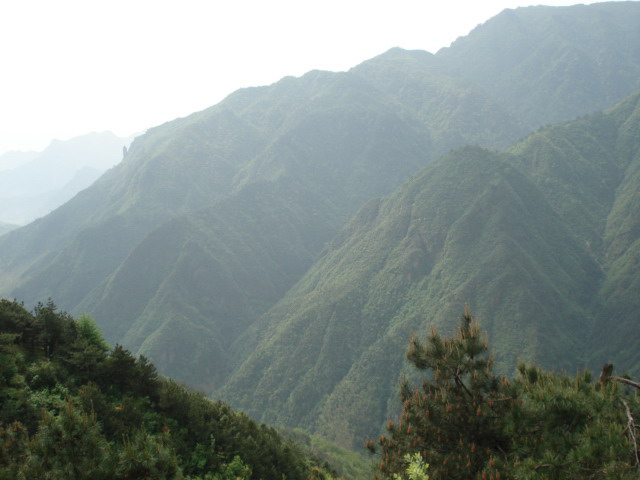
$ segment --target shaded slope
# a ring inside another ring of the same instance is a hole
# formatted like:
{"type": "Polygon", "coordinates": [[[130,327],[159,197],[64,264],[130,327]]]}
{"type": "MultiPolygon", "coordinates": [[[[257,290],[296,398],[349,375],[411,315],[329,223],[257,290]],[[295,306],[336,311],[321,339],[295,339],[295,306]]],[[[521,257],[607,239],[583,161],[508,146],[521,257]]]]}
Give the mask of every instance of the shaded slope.
{"type": "Polygon", "coordinates": [[[326,214],[332,210],[308,193],[289,185],[285,188],[276,184],[254,184],[235,196],[209,209],[174,219],[148,235],[105,283],[104,287],[93,292],[101,297],[87,300],[112,338],[119,338],[128,347],[155,360],[164,373],[205,390],[219,384],[229,369],[227,351],[230,344],[250,323],[278,300],[310,266],[316,254],[335,230],[335,217],[326,214]]]}
{"type": "Polygon", "coordinates": [[[636,93],[610,110],[562,126],[546,128],[519,145],[513,150],[523,168],[530,172],[534,180],[555,208],[579,237],[604,274],[600,295],[601,306],[589,348],[592,352],[589,360],[592,368],[599,368],[603,363],[612,361],[636,373],[640,367],[637,337],[628,333],[637,330],[637,320],[640,314],[640,296],[638,242],[640,238],[640,177],[639,173],[640,137],[640,93],[636,93]]]}
{"type": "Polygon", "coordinates": [[[291,111],[291,115],[302,117],[282,126],[278,136],[260,153],[243,165],[232,181],[236,193],[197,214],[177,217],[153,231],[134,249],[121,266],[82,300],[79,307],[92,312],[100,322],[109,338],[123,343],[155,360],[164,372],[203,388],[210,388],[227,369],[225,350],[239,332],[273,304],[304,273],[325,242],[333,236],[346,216],[372,195],[388,192],[426,161],[425,152],[429,151],[428,133],[419,129],[416,122],[392,111],[358,80],[345,76],[334,81],[332,74],[314,72],[301,81],[316,83],[316,76],[325,77],[326,89],[312,89],[306,97],[304,112],[291,111]],[[386,149],[372,151],[371,147],[385,143],[386,149]],[[352,101],[342,101],[347,94],[352,101]],[[128,297],[121,302],[121,292],[128,297]]]}
{"type": "MultiPolygon", "coordinates": [[[[94,313],[109,339],[146,351],[161,367],[190,382],[202,375],[201,385],[211,385],[210,371],[170,366],[175,356],[160,356],[160,352],[170,350],[174,329],[165,326],[186,323],[209,324],[207,338],[230,329],[216,325],[235,324],[239,314],[245,326],[273,304],[296,279],[289,273],[255,309],[248,291],[237,296],[250,304],[235,303],[224,312],[210,307],[227,299],[228,290],[219,276],[218,265],[224,265],[230,277],[235,277],[234,267],[269,285],[292,260],[281,256],[267,268],[258,261],[240,267],[236,261],[249,247],[242,240],[231,243],[224,237],[228,231],[244,232],[256,239],[264,238],[270,249],[283,238],[269,224],[279,225],[278,217],[269,222],[270,215],[290,216],[292,250],[305,252],[293,269],[299,277],[343,222],[370,198],[388,193],[448,145],[432,140],[431,127],[413,110],[355,73],[312,72],[299,78],[287,78],[269,87],[240,90],[216,107],[156,128],[136,140],[122,163],[63,207],[44,218],[4,238],[0,244],[0,263],[6,292],[33,301],[54,297],[67,309],[94,313]],[[186,284],[179,265],[190,258],[207,267],[208,294],[196,298],[189,292],[198,291],[203,283],[186,284]],[[203,220],[196,222],[183,216],[209,208],[237,213],[226,217],[224,229],[203,228],[203,220]],[[257,197],[242,192],[257,183],[274,185],[265,189],[271,194],[257,197]],[[304,209],[295,203],[287,207],[289,188],[305,199],[304,209]],[[257,214],[265,215],[265,222],[253,222],[257,214]],[[132,292],[141,292],[141,299],[131,300],[132,292]],[[134,268],[151,275],[132,275],[134,268]],[[185,239],[198,238],[197,247],[185,239]],[[220,244],[227,245],[219,250],[209,246],[220,244]],[[323,219],[318,229],[315,217],[323,219]],[[122,291],[129,297],[120,302],[122,291]],[[307,230],[315,232],[311,242],[307,230]]],[[[474,141],[484,132],[487,144],[493,144],[497,138],[492,125],[483,123],[484,103],[467,111],[475,120],[474,141]]],[[[437,77],[443,86],[424,93],[454,99],[461,89],[446,90],[448,79],[437,77]]],[[[394,61],[380,61],[376,67],[384,77],[403,74],[394,61]]],[[[446,125],[464,144],[468,122],[458,125],[453,117],[446,125]]],[[[197,327],[188,335],[185,327],[183,343],[199,336],[197,327]]],[[[257,256],[274,254],[256,243],[257,256]]],[[[416,81],[415,90],[426,88],[416,76],[403,81],[416,81]]],[[[234,337],[217,339],[214,344],[229,345],[234,337]]],[[[499,141],[505,142],[513,132],[506,131],[499,141]]]]}
{"type": "MultiPolygon", "coordinates": [[[[375,196],[388,193],[433,158],[433,147],[429,130],[409,112],[397,108],[387,97],[361,78],[348,73],[334,73],[313,71],[296,80],[305,89],[302,105],[292,106],[289,116],[267,147],[241,170],[234,180],[237,190],[255,181],[274,181],[293,182],[313,194],[328,199],[343,216],[342,222],[366,201],[375,196]]],[[[282,107],[276,103],[272,108],[277,111],[282,107]]],[[[380,68],[392,69],[386,65],[380,68]]]]}
{"type": "Polygon", "coordinates": [[[596,360],[600,362],[614,361],[635,373],[640,372],[640,339],[635,335],[628,333],[637,331],[640,314],[640,93],[630,101],[623,104],[625,114],[616,146],[620,156],[628,161],[624,177],[617,190],[614,204],[607,218],[604,240],[607,276],[601,290],[604,306],[600,328],[594,332],[592,346],[597,353],[596,360]]]}
{"type": "MultiPolygon", "coordinates": [[[[469,69],[459,73],[439,55],[393,50],[346,73],[311,72],[300,78],[286,78],[272,86],[240,90],[215,107],[153,129],[136,141],[122,163],[56,212],[0,239],[0,291],[34,302],[53,295],[65,309],[93,312],[110,338],[150,354],[165,371],[208,388],[226,376],[229,345],[240,331],[271,306],[322,249],[322,245],[367,199],[386,194],[438,154],[469,142],[496,147],[508,144],[523,132],[521,124],[550,122],[556,114],[571,116],[576,103],[564,103],[568,86],[578,97],[594,95],[605,103],[609,90],[594,90],[591,82],[572,71],[546,67],[565,63],[564,51],[546,47],[541,50],[521,48],[516,56],[541,66],[509,76],[514,82],[545,83],[546,95],[532,87],[532,99],[509,83],[491,92],[492,80],[471,78],[477,61],[464,53],[455,61],[469,69]],[[284,231],[284,247],[294,252],[290,258],[281,254],[284,231]],[[215,348],[210,352],[204,348],[209,340],[215,348]],[[282,194],[296,191],[297,200],[282,194]],[[250,190],[264,184],[261,194],[250,190]],[[533,102],[536,115],[527,110],[533,102]]],[[[361,299],[349,282],[335,294],[336,301],[362,303],[382,326],[405,306],[403,292],[433,270],[445,272],[430,285],[439,295],[453,285],[465,294],[457,257],[447,256],[442,238],[433,258],[423,256],[418,236],[395,256],[388,269],[400,265],[397,296],[382,275],[373,300],[361,299]]],[[[526,306],[536,305],[545,288],[557,292],[554,305],[572,319],[587,306],[574,306],[583,293],[569,295],[552,281],[545,287],[545,268],[539,267],[520,293],[526,306]]],[[[566,271],[579,271],[584,251],[597,261],[603,256],[589,225],[603,222],[601,211],[581,223],[567,219],[579,257],[566,271]],[[582,242],[592,236],[595,254],[582,242]]],[[[388,336],[372,347],[382,330],[364,328],[370,360],[340,356],[329,346],[323,353],[345,376],[352,360],[372,364],[390,345],[388,336]]],[[[527,271],[546,262],[537,256],[529,262],[513,238],[505,238],[487,268],[507,258],[521,259],[516,269],[527,271]]],[[[635,44],[625,18],[616,41],[601,43],[603,55],[618,59],[617,52],[635,44]]],[[[545,14],[537,19],[537,9],[516,10],[522,23],[555,31],[545,14]]],[[[468,208],[454,214],[441,207],[433,222],[447,233],[468,208]]],[[[520,214],[519,189],[506,180],[495,185],[514,204],[512,214],[520,214]]],[[[489,226],[509,228],[509,210],[497,215],[485,210],[477,213],[489,226]]],[[[609,69],[610,81],[624,83],[636,64],[609,69]]],[[[351,310],[326,308],[329,320],[336,312],[334,323],[347,325],[351,310]]],[[[558,278],[574,286],[590,277],[569,273],[558,278]]],[[[247,335],[234,344],[240,360],[248,353],[242,342],[252,345],[247,335]]],[[[478,59],[493,48],[475,33],[468,38],[479,38],[478,59]]],[[[291,419],[311,419],[324,407],[308,412],[291,412],[291,419]]],[[[349,258],[368,272],[371,256],[349,258]]],[[[479,259],[473,256],[472,279],[482,277],[479,259]]],[[[544,227],[516,225],[536,238],[544,227]]],[[[448,246],[453,252],[467,245],[460,236],[448,246]]],[[[617,20],[600,24],[604,31],[618,30],[617,20]]],[[[389,241],[410,227],[394,225],[389,241]]],[[[395,378],[396,367],[377,364],[380,371],[390,368],[387,379],[395,378]]],[[[557,206],[539,181],[535,180],[548,203],[557,206]]],[[[497,291],[512,280],[498,275],[497,291]]],[[[501,73],[514,70],[513,64],[500,64],[501,73]]],[[[476,191],[488,203],[491,191],[476,191]]],[[[536,43],[540,36],[525,34],[527,41],[536,43]]],[[[331,433],[346,442],[346,432],[331,433]]],[[[465,50],[460,42],[448,51],[465,50]]],[[[530,354],[542,351],[535,341],[530,354]]],[[[540,256],[551,247],[542,242],[540,256]]],[[[613,184],[607,176],[606,196],[613,184]]],[[[472,215],[463,223],[472,229],[472,215]]],[[[313,387],[324,388],[318,376],[313,387]]],[[[383,382],[366,388],[387,388],[383,382]]],[[[405,328],[397,327],[404,342],[405,328]]],[[[567,351],[577,353],[572,342],[567,351]]]]}
{"type": "MultiPolygon", "coordinates": [[[[149,237],[157,239],[153,251],[167,269],[156,277],[141,277],[135,281],[119,272],[105,281],[99,305],[94,304],[94,293],[80,305],[90,310],[100,319],[108,335],[153,359],[164,372],[204,389],[217,388],[231,369],[228,348],[240,333],[276,302],[301,277],[328,240],[336,233],[344,220],[371,197],[387,193],[430,159],[433,150],[444,146],[433,146],[430,131],[416,117],[358,76],[311,71],[299,82],[309,90],[302,98],[302,107],[297,106],[299,90],[284,98],[292,118],[281,122],[277,136],[264,150],[241,169],[234,179],[236,193],[211,209],[216,215],[207,217],[212,225],[205,228],[202,219],[197,226],[192,219],[175,221],[160,228],[149,237]],[[137,309],[125,309],[111,292],[132,291],[130,286],[143,283],[145,292],[136,299],[137,309]],[[170,230],[182,231],[179,244],[162,244],[162,239],[171,237],[170,230]],[[269,194],[255,197],[252,188],[260,180],[269,194]],[[195,237],[198,247],[189,241],[195,237]]],[[[257,117],[253,90],[237,92],[229,103],[249,118],[257,117]]],[[[143,265],[151,261],[146,240],[135,249],[122,267],[127,270],[129,265],[146,272],[143,265]]],[[[494,140],[493,130],[485,129],[488,144],[494,140]]]]}
{"type": "Polygon", "coordinates": [[[253,128],[229,112],[222,110],[213,110],[154,129],[135,141],[123,162],[99,179],[95,184],[49,215],[4,237],[0,245],[0,269],[6,282],[0,288],[32,301],[55,295],[65,308],[72,309],[125,258],[133,246],[151,230],[178,213],[185,212],[222,198],[231,191],[230,179],[236,172],[235,164],[253,154],[264,141],[253,128]]]}
{"type": "Polygon", "coordinates": [[[634,121],[639,95],[635,94],[610,111],[596,114],[562,125],[543,128],[510,150],[517,156],[516,163],[530,175],[556,210],[579,236],[596,261],[604,267],[606,254],[604,241],[607,218],[616,199],[616,191],[623,180],[633,154],[629,152],[630,148],[624,145],[633,138],[624,133],[624,124],[634,121]]]}
{"type": "Polygon", "coordinates": [[[388,198],[369,202],[336,238],[309,272],[281,301],[237,341],[238,356],[246,359],[221,391],[226,398],[260,418],[311,429],[345,445],[357,445],[372,434],[383,419],[403,367],[402,354],[409,330],[425,328],[425,322],[446,329],[467,301],[490,334],[500,368],[510,372],[519,357],[556,369],[573,369],[587,364],[599,369],[605,360],[637,370],[638,355],[636,336],[640,287],[638,273],[639,218],[640,93],[636,93],[610,110],[558,126],[544,128],[502,155],[477,148],[463,148],[431,165],[388,198]]]}
{"type": "Polygon", "coordinates": [[[505,163],[503,156],[471,147],[456,152],[430,167],[386,200],[370,202],[346,228],[327,252],[281,302],[272,309],[242,341],[249,354],[247,361],[236,371],[222,393],[236,405],[265,420],[312,428],[343,444],[352,445],[373,434],[386,415],[386,404],[402,366],[402,349],[411,328],[421,328],[425,320],[449,330],[448,322],[466,301],[472,305],[497,346],[504,369],[522,354],[549,364],[570,366],[573,359],[584,358],[583,346],[590,324],[586,306],[594,291],[593,283],[598,271],[576,239],[529,180],[505,163]]]}

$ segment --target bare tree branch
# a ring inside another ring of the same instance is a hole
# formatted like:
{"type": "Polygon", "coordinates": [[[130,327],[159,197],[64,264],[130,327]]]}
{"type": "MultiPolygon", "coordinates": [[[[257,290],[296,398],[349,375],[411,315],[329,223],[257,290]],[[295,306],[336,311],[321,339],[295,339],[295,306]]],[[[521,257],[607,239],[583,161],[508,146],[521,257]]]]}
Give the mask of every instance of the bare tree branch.
{"type": "Polygon", "coordinates": [[[629,432],[630,439],[633,447],[636,461],[636,465],[640,470],[640,458],[638,454],[638,447],[636,433],[636,428],[634,420],[629,407],[625,400],[621,400],[625,408],[628,420],[627,428],[629,432]]]}
{"type": "Polygon", "coordinates": [[[636,388],[640,389],[640,383],[635,382],[631,380],[622,377],[612,376],[610,378],[617,381],[630,385],[636,388]]]}

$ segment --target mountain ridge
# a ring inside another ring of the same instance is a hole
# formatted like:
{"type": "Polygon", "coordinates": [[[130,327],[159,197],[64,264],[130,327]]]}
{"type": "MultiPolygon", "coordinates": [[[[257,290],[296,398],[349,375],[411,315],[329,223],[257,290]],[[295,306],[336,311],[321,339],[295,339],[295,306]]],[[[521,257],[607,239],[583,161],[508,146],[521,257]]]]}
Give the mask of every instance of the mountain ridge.
{"type": "MultiPolygon", "coordinates": [[[[604,185],[610,194],[626,181],[619,173],[629,161],[615,144],[625,144],[629,137],[621,134],[609,139],[613,126],[622,131],[628,119],[637,116],[638,92],[612,110],[559,126],[543,128],[505,154],[467,146],[428,166],[392,195],[369,202],[343,230],[295,287],[237,341],[238,357],[245,358],[218,394],[253,415],[267,421],[310,429],[348,447],[376,434],[377,425],[394,412],[387,411],[403,369],[402,352],[409,330],[424,331],[426,322],[448,332],[451,320],[466,302],[476,312],[495,347],[498,367],[507,374],[522,356],[554,369],[574,369],[588,364],[598,369],[602,357],[598,352],[609,312],[598,290],[611,283],[609,268],[597,262],[602,259],[583,238],[582,208],[563,211],[561,205],[586,203],[580,188],[585,180],[598,179],[604,164],[618,162],[617,185],[604,185]],[[614,153],[603,159],[579,139],[591,140],[602,136],[614,153]],[[541,170],[545,160],[561,163],[563,175],[541,170]],[[591,165],[590,175],[580,178],[573,173],[591,165]],[[544,154],[550,144],[559,150],[553,155],[544,154]],[[584,144],[582,152],[574,146],[584,144]]],[[[609,202],[597,223],[601,237],[616,200],[612,194],[604,196],[609,202]]],[[[614,357],[632,368],[639,361],[628,346],[614,357]]],[[[629,297],[637,298],[637,286],[622,282],[629,297]]],[[[632,328],[634,315],[626,315],[625,332],[632,328]]],[[[637,158],[640,147],[636,141],[633,154],[637,158]]],[[[614,344],[625,343],[622,335],[614,344]]]]}
{"type": "MultiPolygon", "coordinates": [[[[635,225],[635,112],[632,99],[610,111],[562,126],[543,128],[506,154],[469,146],[437,160],[451,150],[473,143],[489,149],[508,147],[539,125],[588,113],[615,96],[637,89],[638,63],[633,61],[636,30],[629,32],[640,12],[639,4],[616,5],[609,19],[593,14],[608,8],[532,8],[502,13],[437,55],[394,49],[341,73],[313,71],[299,78],[287,77],[269,86],[239,90],[211,108],[153,128],[134,141],[122,162],[53,213],[0,238],[0,293],[33,303],[51,296],[66,310],[95,314],[108,339],[150,356],[163,371],[206,391],[217,391],[230,377],[237,387],[233,401],[248,405],[254,414],[308,426],[346,445],[354,445],[387,412],[388,396],[402,366],[401,357],[390,362],[384,352],[401,350],[408,331],[423,313],[439,304],[434,320],[442,323],[468,299],[481,318],[491,318],[490,332],[502,329],[516,340],[496,339],[505,369],[517,351],[533,356],[561,351],[585,362],[589,356],[579,342],[593,342],[594,326],[618,302],[621,306],[607,331],[630,328],[635,310],[635,225]],[[337,303],[329,305],[317,294],[297,317],[295,352],[308,348],[332,368],[309,358],[294,362],[291,378],[305,377],[298,386],[282,381],[269,393],[265,387],[288,369],[261,375],[260,398],[272,409],[261,413],[243,388],[254,386],[258,373],[241,378],[242,362],[252,354],[272,355],[263,346],[251,352],[263,330],[277,337],[288,326],[274,317],[326,282],[342,285],[326,294],[337,303]],[[615,41],[603,41],[598,51],[582,51],[579,33],[595,29],[596,43],[616,26],[624,11],[615,41]],[[395,190],[415,174],[430,186],[434,199],[419,197],[428,209],[413,207],[422,187],[413,179],[414,193],[395,190]],[[438,186],[418,172],[435,160],[442,184],[438,186]],[[605,55],[608,77],[584,75],[605,55]],[[480,67],[496,64],[505,79],[498,81],[480,67]],[[521,47],[537,42],[541,29],[550,39],[532,50],[521,47]],[[390,198],[399,203],[396,218],[388,217],[390,198]],[[496,37],[512,34],[504,48],[495,48],[496,37]],[[599,197],[589,200],[583,192],[595,184],[599,197]],[[549,273],[550,258],[563,267],[557,275],[549,273]],[[351,244],[363,247],[338,260],[351,244]],[[350,421],[339,424],[331,413],[338,412],[350,421]],[[556,30],[568,27],[579,34],[566,36],[556,30]],[[492,301],[476,308],[482,292],[492,301]],[[539,212],[528,209],[528,202],[545,206],[539,212]],[[499,249],[491,250],[491,238],[500,239],[499,249]],[[471,156],[487,167],[485,172],[470,160],[471,156]],[[609,211],[612,199],[617,199],[615,215],[609,211]],[[528,29],[511,29],[514,24],[528,24],[528,29]],[[361,393],[353,394],[350,385],[360,385],[361,393]],[[537,308],[543,313],[536,319],[529,313],[537,308]],[[358,400],[362,413],[348,406],[358,400]],[[334,375],[343,379],[334,391],[334,375]],[[293,407],[279,412],[279,403],[293,407]],[[515,337],[525,331],[529,340],[515,337]]],[[[570,361],[557,355],[558,364],[570,366],[570,361]]],[[[633,350],[624,357],[635,363],[633,350]]]]}

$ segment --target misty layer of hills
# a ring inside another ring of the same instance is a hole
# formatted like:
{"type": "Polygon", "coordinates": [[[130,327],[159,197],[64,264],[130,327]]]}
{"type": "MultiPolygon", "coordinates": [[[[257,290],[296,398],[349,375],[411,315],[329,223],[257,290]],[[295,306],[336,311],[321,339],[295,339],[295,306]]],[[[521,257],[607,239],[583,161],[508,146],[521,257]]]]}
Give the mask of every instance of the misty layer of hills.
{"type": "MultiPolygon", "coordinates": [[[[0,222],[13,226],[24,225],[47,214],[73,197],[80,191],[88,187],[108,169],[115,165],[122,159],[123,148],[130,143],[130,139],[120,138],[109,132],[88,134],[65,141],[55,140],[43,152],[8,152],[0,156],[0,222]]],[[[0,235],[11,228],[0,225],[0,235]]]]}
{"type": "Polygon", "coordinates": [[[640,42],[640,2],[621,2],[569,7],[534,7],[506,10],[437,54],[394,49],[342,73],[315,71],[265,87],[239,90],[212,108],[157,127],[135,140],[122,162],[54,212],[0,238],[0,293],[30,303],[52,297],[63,309],[93,314],[108,339],[151,358],[163,373],[225,399],[259,419],[313,430],[345,446],[360,445],[365,437],[375,435],[394,402],[409,330],[426,331],[431,324],[450,333],[466,301],[488,331],[501,371],[511,372],[519,356],[559,370],[612,361],[623,370],[640,371],[636,322],[640,313],[640,42]]]}

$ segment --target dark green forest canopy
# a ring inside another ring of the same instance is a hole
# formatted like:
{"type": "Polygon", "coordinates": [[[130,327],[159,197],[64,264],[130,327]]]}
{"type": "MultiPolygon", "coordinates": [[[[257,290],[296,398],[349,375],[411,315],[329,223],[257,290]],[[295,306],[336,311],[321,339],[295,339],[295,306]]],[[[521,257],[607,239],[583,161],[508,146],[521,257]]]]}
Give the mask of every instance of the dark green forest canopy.
{"type": "Polygon", "coordinates": [[[136,358],[120,346],[109,348],[90,318],[84,317],[77,320],[57,310],[53,303],[39,304],[32,313],[15,301],[0,300],[0,479],[33,478],[78,479],[153,478],[162,479],[187,478],[225,479],[229,478],[306,479],[313,474],[323,476],[322,470],[295,445],[281,437],[274,429],[259,424],[219,402],[213,402],[157,374],[155,368],[144,357],[136,358]]]}

